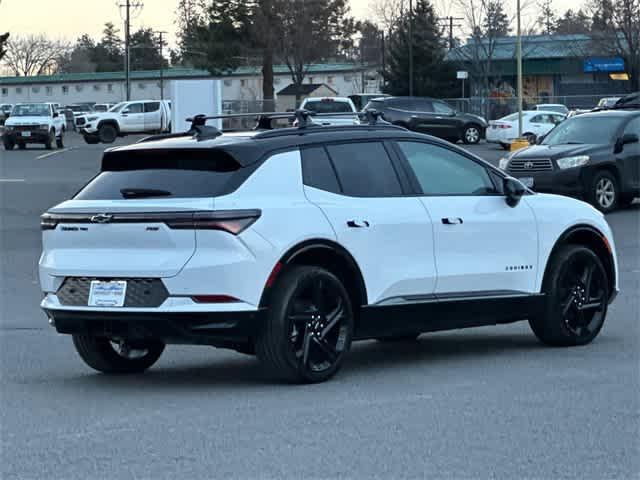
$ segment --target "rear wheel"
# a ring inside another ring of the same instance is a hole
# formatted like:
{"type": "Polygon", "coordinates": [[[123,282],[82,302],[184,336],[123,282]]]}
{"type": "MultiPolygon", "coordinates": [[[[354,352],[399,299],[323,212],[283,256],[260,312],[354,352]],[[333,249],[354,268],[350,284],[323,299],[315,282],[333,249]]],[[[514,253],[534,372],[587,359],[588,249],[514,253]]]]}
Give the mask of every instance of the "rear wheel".
{"type": "Polygon", "coordinates": [[[571,346],[588,344],[597,336],[603,325],[606,316],[609,296],[607,275],[601,261],[592,250],[578,245],[567,245],[554,254],[544,279],[543,290],[547,297],[546,309],[539,315],[528,320],[532,330],[543,343],[554,346],[571,346]]]}
{"type": "Polygon", "coordinates": [[[612,212],[618,206],[619,194],[618,182],[615,176],[610,171],[600,171],[595,174],[592,184],[590,194],[590,202],[597,208],[604,213],[612,212]]]}
{"type": "Polygon", "coordinates": [[[79,355],[88,366],[98,371],[109,374],[139,373],[151,367],[159,358],[164,350],[165,346],[161,341],[142,341],[136,342],[118,341],[86,334],[77,334],[72,336],[74,345],[79,355]]]}
{"type": "Polygon", "coordinates": [[[97,136],[83,136],[84,139],[87,144],[98,144],[100,140],[99,139],[97,136]]]}
{"type": "Polygon", "coordinates": [[[258,357],[272,376],[293,382],[321,382],[329,379],[338,371],[351,344],[354,323],[351,302],[346,290],[338,278],[323,268],[308,266],[295,266],[283,275],[274,289],[274,296],[270,306],[264,328],[256,342],[256,350],[258,357]]]}
{"type": "Polygon", "coordinates": [[[470,125],[465,128],[463,132],[462,139],[465,144],[476,144],[480,142],[481,136],[481,132],[480,128],[476,125],[470,125]]]}
{"type": "Polygon", "coordinates": [[[4,148],[9,151],[14,149],[15,143],[12,141],[8,140],[4,140],[3,145],[4,143],[4,148]]]}
{"type": "Polygon", "coordinates": [[[98,135],[100,142],[105,143],[112,143],[116,140],[117,136],[117,130],[113,125],[107,124],[100,127],[98,131],[98,135]]]}
{"type": "Polygon", "coordinates": [[[506,143],[500,143],[500,146],[505,150],[509,150],[510,148],[510,144],[506,143]]]}
{"type": "Polygon", "coordinates": [[[536,134],[528,132],[528,133],[523,134],[523,138],[527,140],[530,145],[534,145],[536,143],[537,139],[537,138],[536,134]]]}

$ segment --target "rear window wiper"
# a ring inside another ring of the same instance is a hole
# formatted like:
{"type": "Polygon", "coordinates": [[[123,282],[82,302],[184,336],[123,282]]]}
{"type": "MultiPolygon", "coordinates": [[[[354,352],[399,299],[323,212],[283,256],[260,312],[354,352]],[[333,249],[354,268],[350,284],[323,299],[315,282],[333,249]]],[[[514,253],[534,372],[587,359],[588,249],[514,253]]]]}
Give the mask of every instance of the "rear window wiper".
{"type": "Polygon", "coordinates": [[[124,188],[119,191],[125,199],[140,198],[158,197],[171,196],[172,194],[170,191],[157,189],[139,188],[124,188]]]}

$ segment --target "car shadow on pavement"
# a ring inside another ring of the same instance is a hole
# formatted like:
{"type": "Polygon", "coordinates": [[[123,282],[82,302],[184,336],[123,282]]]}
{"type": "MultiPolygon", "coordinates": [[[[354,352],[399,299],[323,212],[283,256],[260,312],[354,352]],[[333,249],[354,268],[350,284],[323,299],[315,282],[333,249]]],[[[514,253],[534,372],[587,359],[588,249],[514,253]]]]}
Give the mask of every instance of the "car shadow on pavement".
{"type": "MultiPolygon", "coordinates": [[[[368,371],[382,372],[386,370],[408,367],[440,368],[442,363],[458,362],[472,366],[475,362],[491,357],[510,356],[520,353],[527,355],[535,351],[550,350],[538,342],[532,333],[484,334],[475,333],[468,334],[454,333],[424,334],[417,340],[393,343],[371,341],[354,343],[338,379],[368,371]]],[[[170,359],[171,351],[170,346],[166,353],[169,359],[143,374],[120,376],[107,376],[98,373],[65,379],[66,385],[118,388],[122,391],[139,392],[141,387],[157,390],[170,390],[182,387],[192,390],[196,388],[210,389],[218,387],[272,387],[278,383],[265,374],[254,357],[240,355],[201,362],[175,363],[170,359]]]]}

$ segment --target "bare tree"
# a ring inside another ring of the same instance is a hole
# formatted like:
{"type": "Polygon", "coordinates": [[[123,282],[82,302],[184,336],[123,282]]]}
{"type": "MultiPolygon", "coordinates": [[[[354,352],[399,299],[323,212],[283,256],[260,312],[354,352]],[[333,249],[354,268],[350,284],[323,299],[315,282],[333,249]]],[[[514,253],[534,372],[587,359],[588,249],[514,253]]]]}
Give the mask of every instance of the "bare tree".
{"type": "Polygon", "coordinates": [[[383,30],[389,32],[394,29],[395,29],[399,21],[408,10],[408,0],[374,0],[370,8],[372,15],[383,30]]]}
{"type": "Polygon", "coordinates": [[[593,0],[590,7],[593,14],[593,45],[602,49],[604,53],[615,55],[624,58],[627,72],[630,76],[630,87],[632,91],[640,90],[640,0],[593,0]]]}
{"type": "Polygon", "coordinates": [[[30,76],[50,73],[56,69],[57,63],[57,59],[61,58],[70,48],[67,43],[60,41],[49,39],[43,35],[28,35],[30,36],[11,38],[7,46],[7,52],[3,60],[4,64],[18,76],[30,76]]]}

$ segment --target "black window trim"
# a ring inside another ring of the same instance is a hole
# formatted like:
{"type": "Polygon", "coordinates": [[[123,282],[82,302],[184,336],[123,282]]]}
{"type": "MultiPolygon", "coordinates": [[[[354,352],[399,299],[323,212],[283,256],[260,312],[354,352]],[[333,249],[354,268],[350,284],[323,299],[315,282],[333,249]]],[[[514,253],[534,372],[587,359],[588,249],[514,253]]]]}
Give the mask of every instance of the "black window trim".
{"type": "Polygon", "coordinates": [[[489,163],[473,156],[462,150],[439,143],[416,138],[403,138],[401,139],[395,139],[391,142],[401,165],[409,179],[412,186],[413,193],[410,196],[423,197],[504,197],[503,187],[496,183],[496,177],[503,179],[507,177],[504,173],[489,163]],[[406,157],[398,144],[400,142],[407,142],[420,143],[445,149],[462,156],[484,168],[487,172],[489,178],[495,189],[495,193],[488,193],[480,195],[472,194],[428,194],[423,191],[417,178],[406,157]]]}

